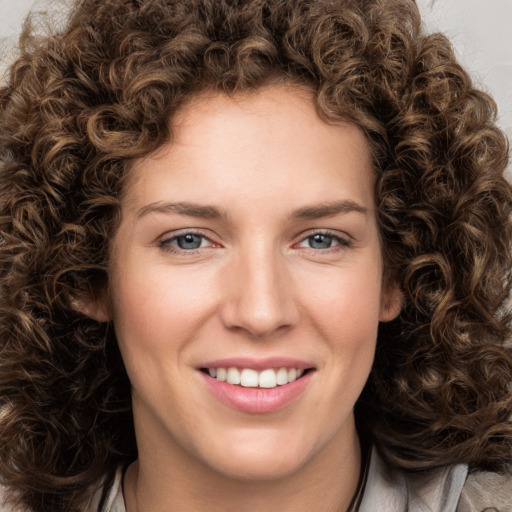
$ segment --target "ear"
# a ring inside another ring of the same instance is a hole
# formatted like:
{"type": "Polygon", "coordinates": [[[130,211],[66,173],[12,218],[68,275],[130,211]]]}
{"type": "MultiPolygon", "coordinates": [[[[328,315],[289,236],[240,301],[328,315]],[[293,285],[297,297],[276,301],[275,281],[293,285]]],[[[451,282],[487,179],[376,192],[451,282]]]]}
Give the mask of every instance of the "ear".
{"type": "Polygon", "coordinates": [[[73,297],[71,300],[72,309],[101,323],[106,323],[111,320],[109,310],[107,306],[107,301],[103,294],[99,297],[95,297],[91,291],[82,294],[78,297],[73,297]]]}
{"type": "Polygon", "coordinates": [[[398,316],[402,308],[403,295],[397,283],[393,280],[390,280],[386,283],[385,281],[382,291],[379,321],[386,322],[393,320],[398,316]]]}

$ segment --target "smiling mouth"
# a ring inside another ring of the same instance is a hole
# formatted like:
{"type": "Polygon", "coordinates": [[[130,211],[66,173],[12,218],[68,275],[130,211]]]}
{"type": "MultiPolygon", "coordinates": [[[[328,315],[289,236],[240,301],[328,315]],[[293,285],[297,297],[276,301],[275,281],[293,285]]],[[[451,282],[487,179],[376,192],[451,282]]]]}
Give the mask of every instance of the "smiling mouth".
{"type": "Polygon", "coordinates": [[[216,368],[203,368],[200,370],[218,381],[225,382],[237,386],[249,388],[262,388],[269,389],[288,384],[301,378],[309,372],[314,370],[314,368],[303,369],[291,368],[271,368],[258,371],[248,368],[226,367],[220,367],[216,368]]]}

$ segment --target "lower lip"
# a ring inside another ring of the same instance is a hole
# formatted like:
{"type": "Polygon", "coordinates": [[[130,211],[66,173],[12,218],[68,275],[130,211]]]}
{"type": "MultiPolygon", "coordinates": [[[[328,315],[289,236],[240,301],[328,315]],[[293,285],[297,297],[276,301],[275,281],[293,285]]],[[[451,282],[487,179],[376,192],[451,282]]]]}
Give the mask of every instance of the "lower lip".
{"type": "Polygon", "coordinates": [[[314,371],[309,371],[297,380],[284,385],[277,386],[273,388],[258,388],[244,387],[217,380],[202,372],[201,373],[210,391],[222,402],[230,407],[244,412],[253,413],[268,413],[277,411],[284,408],[300,396],[311,380],[314,371]]]}

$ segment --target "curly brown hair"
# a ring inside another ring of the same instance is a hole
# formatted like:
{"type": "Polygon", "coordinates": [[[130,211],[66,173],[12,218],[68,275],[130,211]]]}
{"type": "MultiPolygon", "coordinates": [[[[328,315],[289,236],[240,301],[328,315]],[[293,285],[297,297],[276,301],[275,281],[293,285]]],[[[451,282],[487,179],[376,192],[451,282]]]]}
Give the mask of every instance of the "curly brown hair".
{"type": "Polygon", "coordinates": [[[386,267],[403,291],[404,307],[398,319],[380,327],[374,368],[356,408],[359,431],[373,441],[390,464],[412,471],[463,462],[476,469],[504,469],[512,454],[510,316],[505,304],[511,284],[511,188],[502,175],[508,159],[507,139],[494,124],[496,106],[489,96],[474,88],[467,73],[458,65],[448,40],[440,34],[424,35],[414,0],[79,0],[64,29],[43,37],[23,35],[20,55],[0,93],[0,477],[25,508],[42,512],[79,510],[85,490],[118,465],[136,459],[129,386],[111,325],[98,323],[77,311],[77,300],[101,295],[108,286],[109,244],[120,220],[120,201],[131,163],[161,147],[171,136],[173,114],[194,95],[209,88],[230,94],[282,80],[314,91],[318,112],[328,122],[347,119],[363,129],[371,145],[377,177],[377,206],[386,267]]]}

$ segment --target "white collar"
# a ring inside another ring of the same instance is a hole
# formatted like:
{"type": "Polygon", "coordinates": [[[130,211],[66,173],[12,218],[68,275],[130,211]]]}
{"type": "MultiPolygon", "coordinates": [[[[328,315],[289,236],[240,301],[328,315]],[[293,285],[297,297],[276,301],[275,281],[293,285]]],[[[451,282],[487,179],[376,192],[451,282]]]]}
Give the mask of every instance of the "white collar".
{"type": "Polygon", "coordinates": [[[420,512],[455,512],[460,495],[467,476],[468,468],[463,464],[442,468],[418,474],[391,469],[382,459],[374,446],[372,450],[367,478],[362,500],[357,512],[405,512],[409,511],[420,512]]]}

